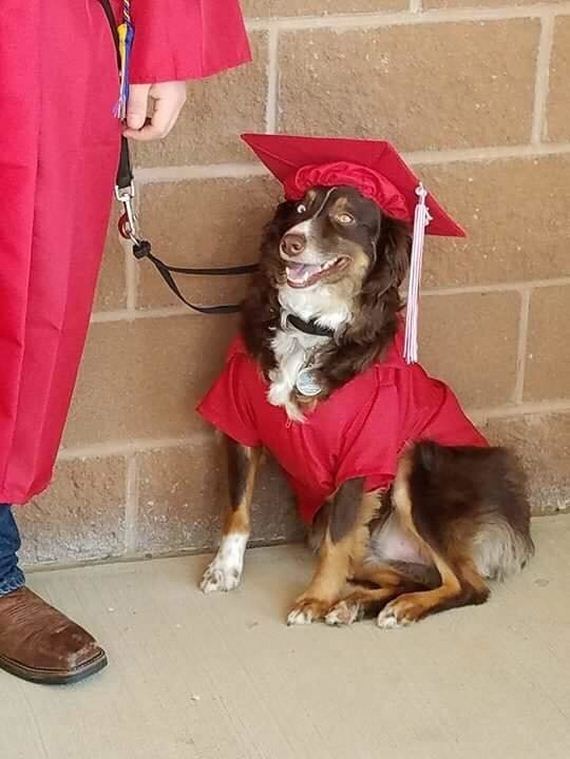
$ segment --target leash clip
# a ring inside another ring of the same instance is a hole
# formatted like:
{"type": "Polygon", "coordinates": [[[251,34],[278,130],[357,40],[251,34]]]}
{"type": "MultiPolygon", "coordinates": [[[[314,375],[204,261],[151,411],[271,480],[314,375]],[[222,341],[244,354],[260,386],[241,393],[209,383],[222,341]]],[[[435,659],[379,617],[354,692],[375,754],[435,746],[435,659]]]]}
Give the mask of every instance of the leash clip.
{"type": "Polygon", "coordinates": [[[129,239],[133,244],[138,245],[140,240],[137,234],[137,220],[134,208],[135,191],[134,184],[131,180],[129,185],[125,187],[115,186],[115,195],[118,201],[122,204],[124,211],[119,220],[118,225],[121,236],[125,239],[129,239]]]}

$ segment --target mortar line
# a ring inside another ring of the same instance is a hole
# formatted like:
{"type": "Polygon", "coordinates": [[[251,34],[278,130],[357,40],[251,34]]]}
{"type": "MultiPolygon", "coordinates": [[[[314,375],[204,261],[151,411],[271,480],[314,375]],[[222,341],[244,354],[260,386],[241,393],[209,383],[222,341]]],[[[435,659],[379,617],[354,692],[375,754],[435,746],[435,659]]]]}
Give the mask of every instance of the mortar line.
{"type": "Polygon", "coordinates": [[[179,166],[149,167],[135,169],[135,178],[138,186],[155,183],[205,179],[228,178],[245,178],[264,175],[268,173],[264,167],[253,163],[221,163],[219,164],[187,165],[179,166]]]}
{"type": "Polygon", "coordinates": [[[265,126],[267,134],[277,131],[278,113],[279,87],[278,52],[279,39],[278,41],[279,30],[275,25],[269,28],[268,48],[267,83],[267,96],[265,126]]]}
{"type": "Polygon", "coordinates": [[[549,14],[542,17],[536,68],[536,72],[532,127],[531,132],[531,144],[538,144],[546,137],[547,117],[547,105],[549,86],[550,67],[554,35],[554,14],[549,14]]]}
{"type": "Polygon", "coordinates": [[[535,280],[508,282],[500,283],[468,285],[455,287],[427,288],[423,288],[423,295],[428,296],[461,295],[462,294],[500,292],[523,291],[530,288],[540,288],[554,286],[563,286],[570,285],[570,277],[535,280]]]}
{"type": "Polygon", "coordinates": [[[518,404],[509,403],[488,408],[482,408],[466,409],[466,413],[473,419],[482,420],[494,418],[509,418],[529,415],[544,414],[560,412],[565,413],[570,411],[570,399],[556,399],[552,400],[529,402],[525,402],[518,404]]]}
{"type": "Polygon", "coordinates": [[[249,31],[265,31],[275,26],[284,31],[330,29],[355,29],[378,28],[402,25],[492,21],[499,20],[510,20],[530,18],[541,18],[551,15],[558,15],[562,16],[570,14],[570,2],[565,2],[555,6],[537,3],[529,6],[505,6],[494,8],[483,8],[479,7],[459,8],[427,9],[420,13],[412,12],[410,8],[402,11],[381,11],[366,13],[268,17],[251,19],[246,23],[249,31]]]}
{"type": "MultiPolygon", "coordinates": [[[[432,151],[410,151],[402,153],[405,159],[414,165],[442,165],[459,162],[481,162],[505,159],[528,158],[555,155],[570,154],[570,142],[556,143],[527,144],[510,146],[495,146],[438,150],[432,151]]],[[[225,178],[248,178],[270,174],[264,167],[253,163],[224,163],[218,164],[138,168],[135,172],[138,186],[158,183],[225,178]]]]}
{"type": "Polygon", "coordinates": [[[517,351],[516,380],[513,395],[513,402],[520,405],[523,401],[523,396],[525,376],[527,343],[530,303],[531,289],[525,288],[521,293],[521,305],[517,351]]]}
{"type": "MultiPolygon", "coordinates": [[[[117,456],[132,456],[137,453],[166,450],[176,448],[184,448],[209,443],[215,440],[215,435],[211,432],[197,432],[185,437],[154,439],[140,439],[128,441],[113,441],[101,444],[94,444],[63,449],[58,456],[58,461],[84,460],[117,456]]],[[[508,417],[557,412],[570,412],[570,399],[551,400],[516,404],[511,403],[489,408],[466,408],[466,412],[470,417],[487,418],[508,417]]]]}
{"type": "MultiPolygon", "coordinates": [[[[504,292],[523,291],[529,288],[537,288],[566,286],[570,285],[570,277],[496,283],[487,283],[450,287],[423,288],[422,297],[449,296],[465,294],[482,294],[496,292],[504,292]]],[[[191,318],[202,318],[202,315],[191,311],[186,306],[168,306],[160,308],[139,309],[132,311],[125,309],[121,309],[109,311],[102,311],[94,313],[91,319],[91,323],[112,323],[120,321],[130,322],[145,319],[167,318],[185,316],[191,318]]]]}
{"type": "Polygon", "coordinates": [[[125,540],[124,547],[127,555],[135,553],[137,544],[138,528],[139,496],[139,485],[138,466],[136,456],[133,452],[127,460],[125,511],[125,540]]]}
{"type": "MultiPolygon", "coordinates": [[[[94,313],[91,319],[91,323],[106,323],[120,321],[132,321],[151,318],[166,318],[180,316],[199,316],[201,315],[191,311],[185,306],[166,306],[168,307],[130,310],[124,309],[98,312],[94,313]]],[[[134,261],[135,265],[138,263],[134,261]]]]}
{"type": "Polygon", "coordinates": [[[134,439],[125,441],[119,440],[70,447],[61,449],[58,455],[58,461],[99,458],[114,456],[131,456],[136,453],[197,445],[212,441],[215,434],[211,432],[206,431],[192,433],[186,436],[167,438],[134,439]]]}
{"type": "Polygon", "coordinates": [[[570,153],[570,142],[560,143],[526,144],[514,146],[494,146],[459,149],[451,149],[436,151],[412,151],[403,154],[410,163],[418,165],[446,164],[460,162],[481,162],[505,159],[530,158],[570,153]]]}

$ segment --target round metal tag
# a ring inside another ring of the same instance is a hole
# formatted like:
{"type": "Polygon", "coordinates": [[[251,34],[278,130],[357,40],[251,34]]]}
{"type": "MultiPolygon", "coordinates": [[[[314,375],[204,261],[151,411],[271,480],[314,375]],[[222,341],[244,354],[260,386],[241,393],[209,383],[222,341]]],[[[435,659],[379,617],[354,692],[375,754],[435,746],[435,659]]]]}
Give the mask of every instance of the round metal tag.
{"type": "Polygon", "coordinates": [[[317,381],[313,372],[308,368],[303,368],[298,374],[295,385],[297,390],[304,396],[309,397],[313,397],[319,395],[322,389],[317,381]]]}

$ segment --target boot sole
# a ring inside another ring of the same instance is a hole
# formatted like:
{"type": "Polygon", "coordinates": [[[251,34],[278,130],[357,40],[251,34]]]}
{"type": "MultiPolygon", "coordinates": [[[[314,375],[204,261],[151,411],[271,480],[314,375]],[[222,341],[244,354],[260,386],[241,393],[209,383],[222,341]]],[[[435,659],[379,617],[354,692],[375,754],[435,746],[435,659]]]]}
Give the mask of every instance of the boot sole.
{"type": "Polygon", "coordinates": [[[33,683],[51,685],[64,685],[76,683],[95,674],[107,666],[108,660],[104,651],[100,649],[99,653],[94,657],[80,666],[70,671],[66,672],[55,670],[32,668],[0,655],[0,668],[13,675],[19,678],[33,683]]]}

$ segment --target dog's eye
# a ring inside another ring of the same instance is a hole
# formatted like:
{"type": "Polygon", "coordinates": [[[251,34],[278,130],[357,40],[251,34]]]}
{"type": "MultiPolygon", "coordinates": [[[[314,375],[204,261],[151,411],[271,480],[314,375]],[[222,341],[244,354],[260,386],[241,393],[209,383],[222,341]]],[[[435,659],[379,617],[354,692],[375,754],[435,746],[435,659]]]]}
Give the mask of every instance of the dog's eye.
{"type": "Polygon", "coordinates": [[[307,208],[305,204],[303,203],[299,203],[296,208],[297,212],[300,214],[302,214],[306,212],[307,210],[307,208]]]}
{"type": "Polygon", "coordinates": [[[336,220],[341,224],[346,225],[351,224],[355,221],[354,217],[350,214],[345,212],[340,214],[336,216],[336,220]]]}

